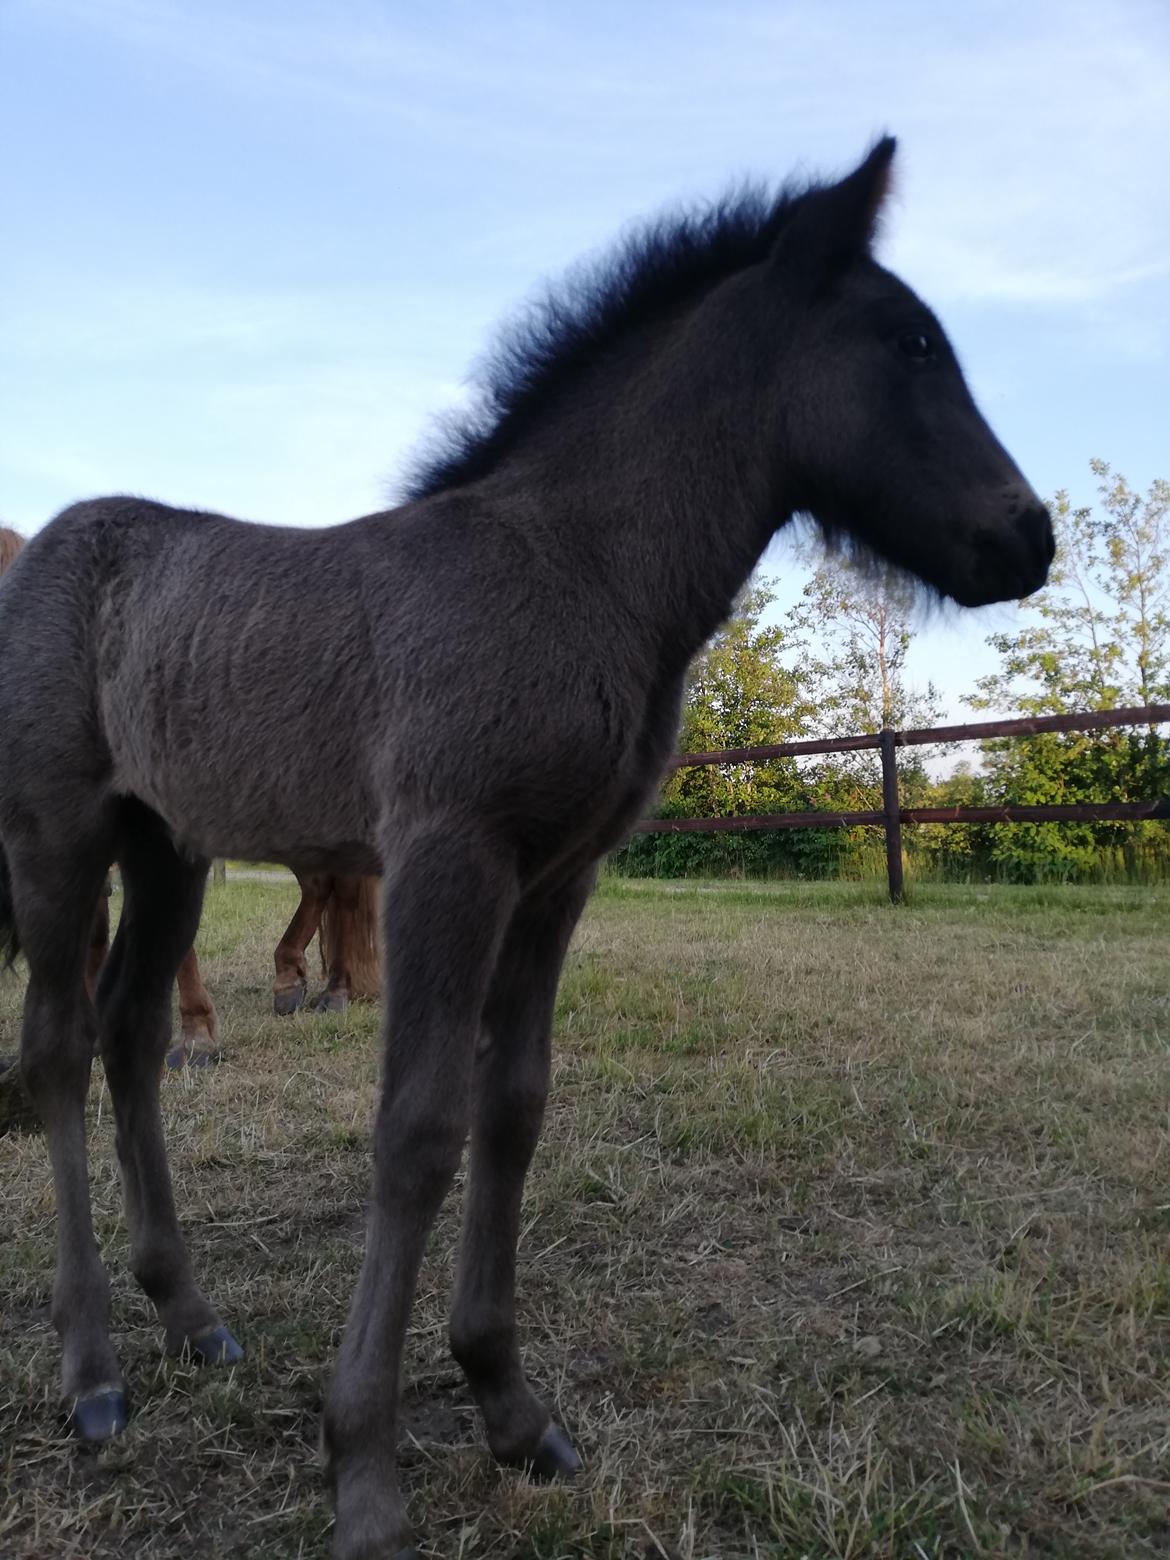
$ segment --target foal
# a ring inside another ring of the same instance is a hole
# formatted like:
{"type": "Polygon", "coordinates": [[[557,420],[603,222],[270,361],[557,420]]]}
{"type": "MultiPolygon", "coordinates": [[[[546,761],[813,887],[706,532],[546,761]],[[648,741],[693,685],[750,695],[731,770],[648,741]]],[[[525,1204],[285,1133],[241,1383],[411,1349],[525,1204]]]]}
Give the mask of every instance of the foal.
{"type": "Polygon", "coordinates": [[[170,1347],[230,1360],[240,1349],[194,1280],[173,1207],[157,1101],[170,983],[196,929],[209,856],[283,861],[301,872],[383,873],[385,1048],[366,1250],[325,1411],[339,1560],[387,1560],[412,1542],[394,1465],[400,1359],[423,1243],[471,1133],[470,1174],[450,1333],[497,1457],[547,1475],[574,1473],[579,1459],[523,1375],[513,1309],[521,1192],[544,1112],[553,1006],[561,962],[602,855],[620,841],[651,798],[673,747],[687,662],[722,619],[771,536],[798,511],[967,606],[1021,596],[1043,584],[1054,547],[1047,513],[976,410],[940,324],[869,252],[895,146],[886,138],[844,181],[771,197],[752,193],[650,228],[526,316],[490,365],[478,412],[417,477],[405,505],[334,529],[284,531],[117,497],[70,508],[31,542],[0,593],[0,832],[10,883],[2,909],[30,964],[21,1065],[46,1125],[56,1191],[59,1266],[51,1311],[63,1345],[63,1395],[81,1435],[98,1439],[122,1428],[127,1404],[109,1333],[107,1284],[90,1225],[84,1118],[94,1019],[81,981],[86,940],[108,861],[120,861],[126,908],[98,989],[96,1023],[115,1113],[134,1271],[156,1306],[170,1347]],[[308,622],[293,606],[307,577],[346,614],[308,622]]]}

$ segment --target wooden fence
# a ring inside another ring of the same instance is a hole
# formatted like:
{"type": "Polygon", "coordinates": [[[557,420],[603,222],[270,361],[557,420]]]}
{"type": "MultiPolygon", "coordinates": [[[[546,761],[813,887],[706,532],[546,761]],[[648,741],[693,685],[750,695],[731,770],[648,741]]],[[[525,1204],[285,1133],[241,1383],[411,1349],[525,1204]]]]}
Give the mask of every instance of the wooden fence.
{"type": "Polygon", "coordinates": [[[1023,718],[900,731],[888,728],[877,733],[833,739],[816,739],[677,756],[671,763],[673,768],[762,761],[780,758],[875,749],[881,753],[884,803],[881,810],[846,812],[819,811],[712,818],[645,819],[636,826],[636,832],[732,831],[758,829],[833,828],[859,825],[882,826],[885,832],[890,899],[899,903],[903,894],[903,865],[901,831],[902,823],[989,823],[1063,821],[1125,821],[1170,818],[1170,797],[1148,801],[1088,804],[980,807],[900,807],[896,755],[898,747],[937,745],[995,737],[1031,735],[1046,732],[1088,731],[1120,726],[1150,726],[1170,722],[1170,704],[1042,717],[1023,718]]]}

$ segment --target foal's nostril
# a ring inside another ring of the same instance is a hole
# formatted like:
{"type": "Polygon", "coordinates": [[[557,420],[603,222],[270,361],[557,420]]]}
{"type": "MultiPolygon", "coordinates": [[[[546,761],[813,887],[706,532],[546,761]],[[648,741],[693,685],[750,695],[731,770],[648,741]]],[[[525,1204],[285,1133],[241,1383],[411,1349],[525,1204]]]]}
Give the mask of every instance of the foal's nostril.
{"type": "Polygon", "coordinates": [[[1028,506],[1017,522],[1040,568],[1046,572],[1055,554],[1055,540],[1048,509],[1038,501],[1028,506]]]}

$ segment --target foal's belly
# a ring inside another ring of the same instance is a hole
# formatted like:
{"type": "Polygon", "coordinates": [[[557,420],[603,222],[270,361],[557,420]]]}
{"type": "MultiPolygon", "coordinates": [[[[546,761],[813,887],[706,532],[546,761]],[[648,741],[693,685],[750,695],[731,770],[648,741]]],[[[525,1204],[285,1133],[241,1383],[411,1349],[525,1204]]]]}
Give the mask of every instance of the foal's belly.
{"type": "Polygon", "coordinates": [[[143,709],[134,729],[108,731],[113,762],[113,789],[119,794],[137,797],[166,820],[180,848],[202,856],[283,862],[299,870],[366,873],[380,870],[375,846],[376,812],[354,754],[325,735],[298,728],[300,723],[265,720],[250,726],[240,720],[240,711],[203,731],[193,722],[179,732],[164,718],[149,724],[150,709],[143,709]]]}
{"type": "Polygon", "coordinates": [[[594,718],[591,709],[566,703],[536,728],[477,724],[476,689],[468,689],[470,714],[431,718],[444,704],[434,689],[411,688],[412,698],[356,710],[354,700],[292,708],[286,691],[240,683],[238,659],[234,685],[209,699],[205,683],[189,688],[173,672],[138,682],[134,701],[122,694],[108,698],[102,712],[117,793],[139,797],[166,821],[181,846],[200,855],[283,862],[302,871],[377,873],[398,839],[435,825],[447,831],[482,826],[514,848],[524,885],[546,884],[580,873],[621,841],[650,801],[672,743],[678,713],[675,688],[658,691],[616,737],[594,718]]]}

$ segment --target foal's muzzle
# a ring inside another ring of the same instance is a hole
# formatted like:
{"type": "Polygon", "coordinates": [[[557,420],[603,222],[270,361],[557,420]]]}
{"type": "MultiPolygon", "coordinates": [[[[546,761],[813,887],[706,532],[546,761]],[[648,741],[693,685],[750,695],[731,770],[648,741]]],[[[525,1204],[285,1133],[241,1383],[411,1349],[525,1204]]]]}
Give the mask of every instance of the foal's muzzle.
{"type": "Polygon", "coordinates": [[[1012,501],[1007,516],[977,529],[972,538],[971,570],[958,589],[950,592],[962,606],[976,606],[1026,597],[1044,586],[1055,551],[1055,540],[1048,510],[1033,494],[1023,503],[1012,501]]]}
{"type": "Polygon", "coordinates": [[[1025,578],[1022,595],[1030,594],[1044,585],[1055,554],[1056,543],[1049,512],[1046,506],[1035,499],[1021,514],[1016,524],[1024,557],[1025,578]]]}

